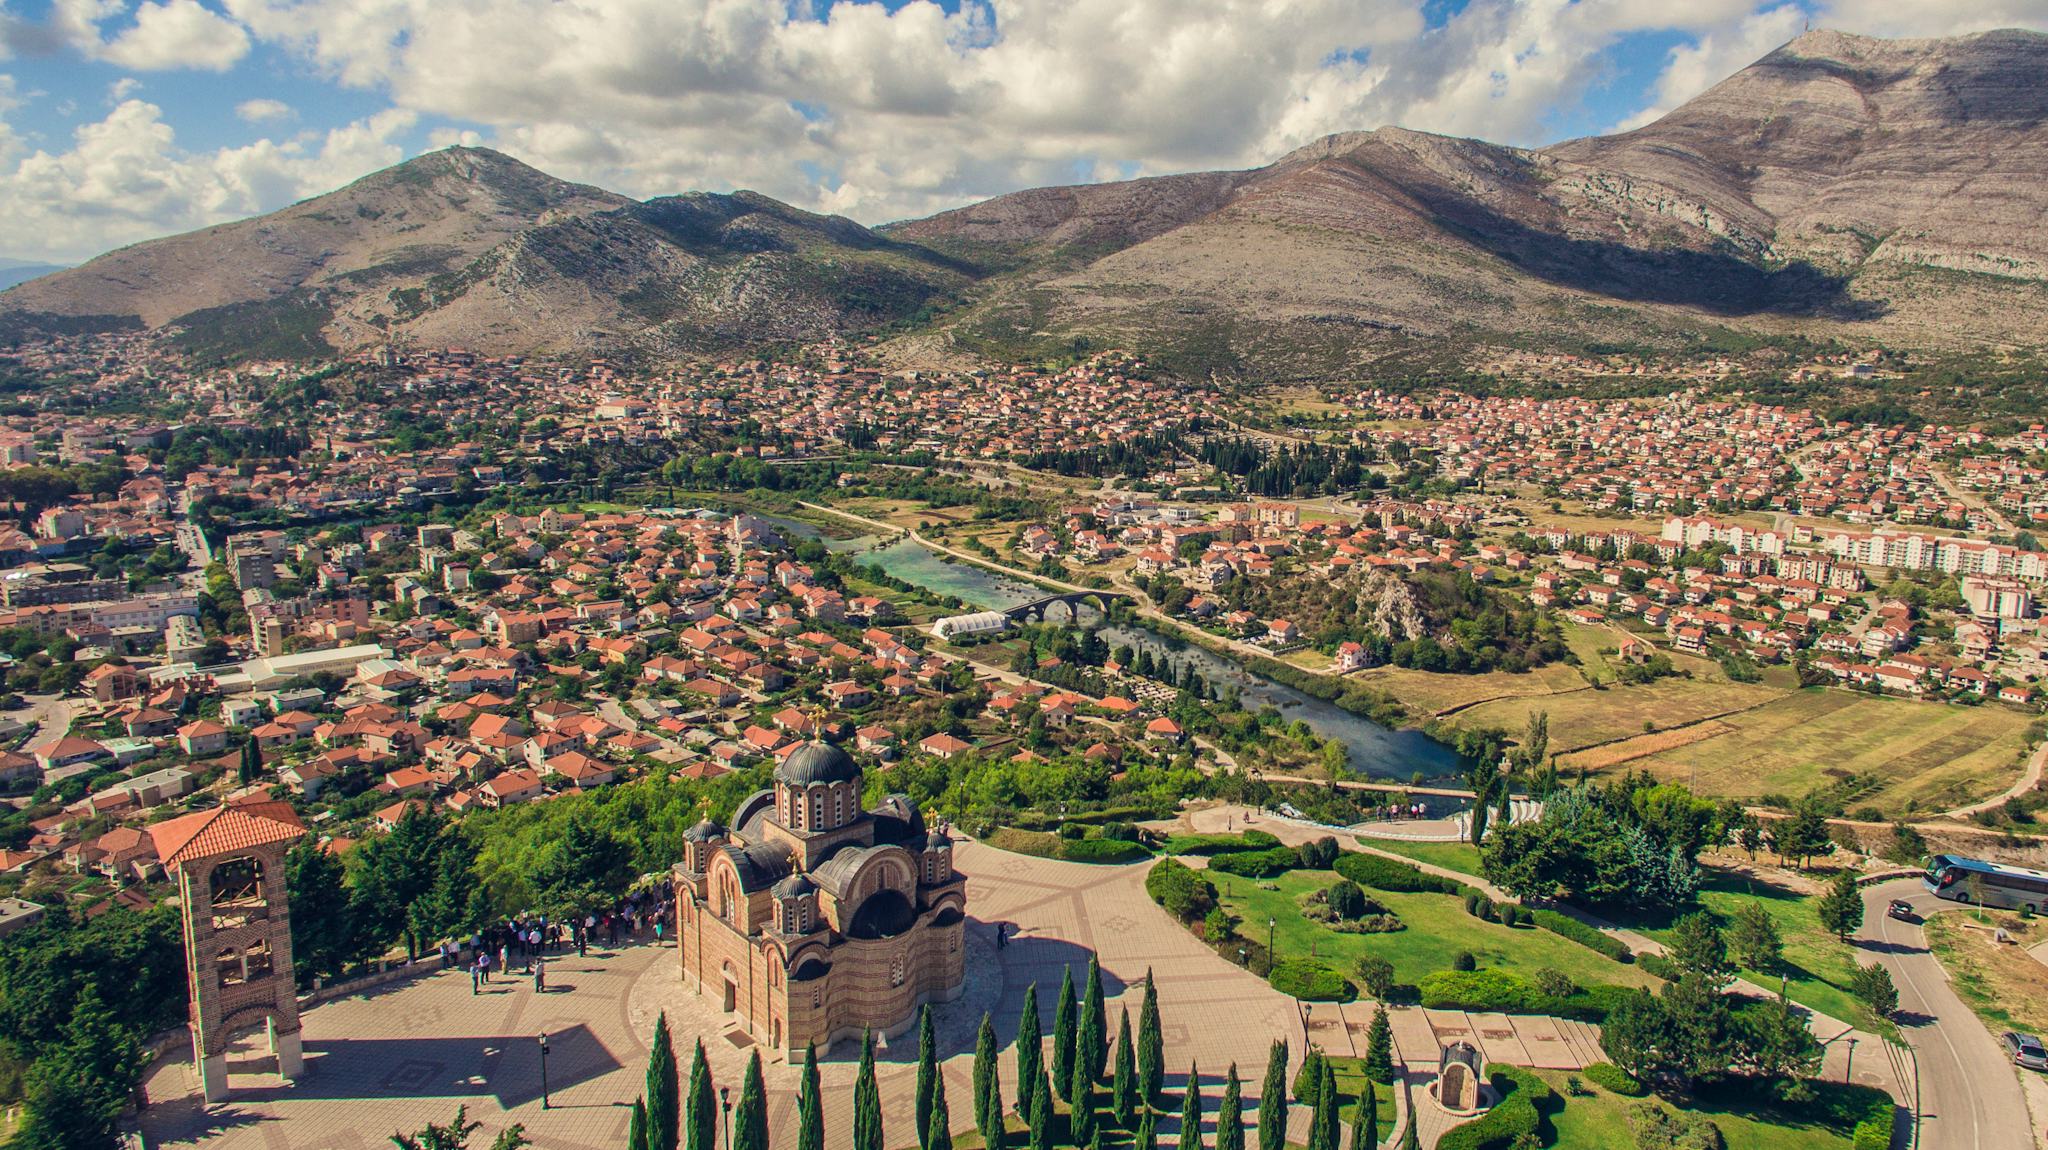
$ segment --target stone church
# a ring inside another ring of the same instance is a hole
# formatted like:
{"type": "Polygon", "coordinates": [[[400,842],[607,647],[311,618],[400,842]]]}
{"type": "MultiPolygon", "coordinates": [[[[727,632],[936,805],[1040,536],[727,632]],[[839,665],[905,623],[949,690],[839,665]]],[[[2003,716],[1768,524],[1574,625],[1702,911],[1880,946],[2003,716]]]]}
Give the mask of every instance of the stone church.
{"type": "Polygon", "coordinates": [[[940,829],[928,829],[915,803],[893,794],[871,810],[862,809],[863,771],[845,751],[815,742],[791,753],[775,771],[773,788],[751,795],[735,811],[731,830],[706,820],[686,833],[685,859],[674,868],[680,960],[687,985],[738,1016],[754,1040],[794,1054],[810,1042],[822,1048],[870,1027],[886,1036],[909,1028],[921,1003],[949,1001],[961,994],[964,974],[964,879],[953,870],[951,841],[940,829]]]}

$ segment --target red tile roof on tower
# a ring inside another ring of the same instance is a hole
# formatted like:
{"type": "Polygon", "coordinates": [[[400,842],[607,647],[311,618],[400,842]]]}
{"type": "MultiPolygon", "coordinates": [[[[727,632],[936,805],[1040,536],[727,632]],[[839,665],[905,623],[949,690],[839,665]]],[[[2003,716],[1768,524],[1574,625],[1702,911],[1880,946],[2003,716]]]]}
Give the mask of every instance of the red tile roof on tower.
{"type": "Polygon", "coordinates": [[[148,828],[160,860],[168,869],[187,859],[236,851],[296,839],[306,832],[290,802],[272,801],[227,805],[165,821],[148,828]]]}

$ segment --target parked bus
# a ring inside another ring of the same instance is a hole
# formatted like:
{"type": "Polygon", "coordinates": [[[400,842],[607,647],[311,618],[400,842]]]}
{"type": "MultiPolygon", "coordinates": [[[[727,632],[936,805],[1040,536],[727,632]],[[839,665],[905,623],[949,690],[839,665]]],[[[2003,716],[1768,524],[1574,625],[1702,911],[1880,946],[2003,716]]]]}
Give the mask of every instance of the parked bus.
{"type": "Polygon", "coordinates": [[[1924,878],[1929,892],[1943,900],[1970,903],[1978,902],[1989,907],[2037,912],[2048,905],[2048,872],[1949,855],[1935,855],[1930,861],[1924,878]]]}

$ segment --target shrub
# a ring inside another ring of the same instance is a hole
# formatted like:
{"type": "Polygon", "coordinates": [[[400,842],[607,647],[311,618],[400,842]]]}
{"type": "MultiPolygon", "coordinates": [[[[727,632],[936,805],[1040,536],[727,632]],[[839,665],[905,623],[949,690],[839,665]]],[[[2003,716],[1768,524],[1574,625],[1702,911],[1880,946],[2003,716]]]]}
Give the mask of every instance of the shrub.
{"type": "Polygon", "coordinates": [[[1467,890],[1464,884],[1451,879],[1425,873],[1415,866],[1379,856],[1353,852],[1343,852],[1331,866],[1344,877],[1364,887],[1402,893],[1437,893],[1461,895],[1467,890]]]}
{"type": "Polygon", "coordinates": [[[1649,954],[1644,954],[1636,956],[1636,962],[1641,968],[1655,976],[1666,981],[1676,981],[1683,972],[1677,965],[1666,956],[1649,954]]]}
{"type": "Polygon", "coordinates": [[[1587,1066],[1584,1071],[1585,1077],[1597,1085],[1615,1094],[1627,1097],[1641,1097],[1648,1094],[1648,1086],[1611,1063],[1599,1062],[1587,1066]]]}
{"type": "Polygon", "coordinates": [[[1214,886],[1192,869],[1172,858],[1166,858],[1155,864],[1145,880],[1148,895],[1183,922],[1192,922],[1202,919],[1216,904],[1216,891],[1214,886]]]}
{"type": "Polygon", "coordinates": [[[1577,993],[1580,989],[1569,976],[1550,968],[1540,968],[1533,975],[1534,984],[1540,992],[1553,997],[1565,998],[1577,993]]]}
{"type": "Polygon", "coordinates": [[[1367,899],[1361,887],[1349,880],[1341,879],[1325,890],[1325,900],[1333,913],[1344,919],[1357,919],[1366,913],[1367,899]]]}
{"type": "Polygon", "coordinates": [[[1654,1101],[1633,1103],[1627,1110],[1627,1119],[1638,1150],[1725,1150],[1725,1140],[1719,1128],[1704,1115],[1674,1111],[1654,1101]]]}
{"type": "Polygon", "coordinates": [[[1309,869],[1328,869],[1339,854],[1339,847],[1334,837],[1326,836],[1303,844],[1297,848],[1302,866],[1309,869]]]}
{"type": "Polygon", "coordinates": [[[1599,1023],[1629,992],[1626,988],[1607,986],[1584,987],[1565,997],[1546,994],[1530,980],[1500,969],[1467,972],[1445,971],[1425,976],[1416,990],[1419,1001],[1425,1008],[1518,1014],[1547,1014],[1599,1023]]]}
{"type": "Polygon", "coordinates": [[[1383,1002],[1390,996],[1394,985],[1395,970],[1390,960],[1374,955],[1365,955],[1358,959],[1355,968],[1359,983],[1373,999],[1383,1002]]]}
{"type": "Polygon", "coordinates": [[[1227,853],[1213,856],[1209,865],[1211,870],[1243,877],[1256,878],[1272,877],[1300,867],[1299,854],[1294,848],[1279,846],[1262,850],[1227,853]]]}
{"type": "Polygon", "coordinates": [[[1463,896],[1463,903],[1465,911],[1468,915],[1477,915],[1480,896],[1479,892],[1468,889],[1463,896]]]}
{"type": "Polygon", "coordinates": [[[1068,861],[1101,864],[1122,864],[1149,857],[1149,852],[1139,843],[1117,839],[1097,838],[1098,839],[1063,840],[1060,857],[1068,861]]]}
{"type": "Polygon", "coordinates": [[[1894,1109],[1889,1098],[1874,1105],[1866,1117],[1855,1126],[1852,1136],[1853,1150],[1889,1150],[1895,1122],[1894,1109]]]}
{"type": "Polygon", "coordinates": [[[1266,831],[1248,830],[1240,834],[1190,834],[1170,836],[1163,845],[1166,853],[1178,855],[1211,855],[1250,850],[1261,850],[1280,845],[1279,839],[1266,831]]]}
{"type": "Polygon", "coordinates": [[[1452,964],[1453,971],[1462,972],[1474,972],[1477,968],[1476,958],[1470,951],[1460,951],[1454,956],[1452,964]]]}
{"type": "Polygon", "coordinates": [[[1491,1075],[1491,1081],[1500,1100],[1481,1117],[1469,1123],[1451,1128],[1439,1137],[1436,1144],[1438,1150],[1506,1150],[1522,1139],[1535,1139],[1542,1122],[1542,1114],[1557,1105],[1557,1095],[1539,1078],[1528,1071],[1513,1067],[1496,1067],[1491,1075]]]}
{"type": "Polygon", "coordinates": [[[1492,900],[1486,896],[1481,894],[1471,900],[1470,913],[1483,920],[1493,920],[1496,916],[1496,908],[1492,900]]]}
{"type": "Polygon", "coordinates": [[[1142,841],[1139,828],[1128,822],[1107,822],[1100,828],[1099,837],[1105,840],[1110,840],[1136,843],[1142,841]]]}
{"type": "Polygon", "coordinates": [[[1084,838],[1086,834],[1086,825],[1076,822],[1068,822],[1060,825],[1055,833],[1062,839],[1072,841],[1077,841],[1084,838]]]}
{"type": "Polygon", "coordinates": [[[1625,943],[1590,926],[1579,920],[1555,911],[1544,909],[1523,909],[1523,916],[1536,926],[1592,949],[1617,961],[1626,962],[1631,960],[1631,952],[1625,943]]]}
{"type": "Polygon", "coordinates": [[[1356,988],[1337,971],[1317,961],[1308,959],[1287,959],[1275,965],[1269,975],[1269,981],[1274,988],[1289,996],[1307,1001],[1349,1001],[1356,997],[1356,988]]]}
{"type": "Polygon", "coordinates": [[[1234,933],[1237,919],[1221,906],[1217,906],[1209,911],[1204,921],[1203,933],[1206,940],[1213,944],[1227,941],[1234,933]]]}

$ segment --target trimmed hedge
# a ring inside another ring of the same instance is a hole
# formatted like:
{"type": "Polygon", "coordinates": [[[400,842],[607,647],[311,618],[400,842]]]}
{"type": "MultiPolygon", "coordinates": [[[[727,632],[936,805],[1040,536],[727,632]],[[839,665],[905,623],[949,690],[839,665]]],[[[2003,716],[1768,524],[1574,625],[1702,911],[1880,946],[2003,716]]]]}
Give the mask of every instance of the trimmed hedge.
{"type": "Polygon", "coordinates": [[[1267,831],[1248,830],[1240,834],[1185,834],[1170,836],[1162,846],[1166,853],[1177,855],[1211,855],[1268,849],[1280,845],[1280,840],[1267,831]]]}
{"type": "Polygon", "coordinates": [[[1442,971],[1423,977],[1418,987],[1420,1002],[1425,1008],[1519,1014],[1549,1014],[1591,1022],[1601,1022],[1630,991],[1624,987],[1594,986],[1563,996],[1545,993],[1530,980],[1497,968],[1471,971],[1442,971]]]}
{"type": "Polygon", "coordinates": [[[1293,847],[1280,846],[1262,850],[1227,853],[1212,856],[1208,869],[1247,878],[1264,878],[1278,875],[1299,867],[1300,861],[1297,851],[1293,847]]]}
{"type": "Polygon", "coordinates": [[[1202,920],[1216,905],[1216,891],[1214,886],[1192,869],[1172,858],[1165,858],[1156,863],[1146,877],[1147,894],[1183,922],[1191,923],[1202,920]]]}
{"type": "Polygon", "coordinates": [[[1667,957],[1648,953],[1636,956],[1636,964],[1649,973],[1666,981],[1676,981],[1683,973],[1675,963],[1667,957]]]}
{"type": "Polygon", "coordinates": [[[1336,859],[1332,869],[1342,876],[1364,887],[1403,893],[1439,893],[1463,896],[1469,888],[1464,884],[1451,879],[1426,873],[1415,866],[1379,856],[1355,852],[1344,852],[1336,859]]]}
{"type": "Polygon", "coordinates": [[[1355,998],[1357,988],[1337,971],[1317,961],[1306,959],[1286,959],[1274,966],[1268,976],[1270,984],[1277,990],[1292,997],[1308,1001],[1324,1001],[1347,1002],[1355,998]]]}
{"type": "Polygon", "coordinates": [[[1524,910],[1524,912],[1538,927],[1585,946],[1619,962],[1628,963],[1634,958],[1628,946],[1620,940],[1565,914],[1547,909],[1524,910]]]}
{"type": "Polygon", "coordinates": [[[1587,1066],[1583,1072],[1586,1079],[1611,1092],[1626,1097],[1642,1097],[1648,1094],[1648,1086],[1611,1063],[1599,1062],[1587,1066]]]}
{"type": "Polygon", "coordinates": [[[1151,852],[1137,842],[1107,838],[1064,840],[1059,857],[1067,861],[1098,864],[1123,864],[1150,857],[1151,852]]]}
{"type": "Polygon", "coordinates": [[[1855,1126],[1852,1137],[1853,1150],[1889,1150],[1895,1125],[1894,1108],[1890,1100],[1886,1100],[1871,1107],[1871,1111],[1855,1126]]]}
{"type": "Polygon", "coordinates": [[[1451,1128],[1437,1140],[1437,1150],[1505,1150],[1524,1136],[1536,1136],[1542,1121],[1542,1113],[1556,1105],[1556,1093],[1533,1073],[1517,1067],[1499,1066],[1492,1069],[1491,1082],[1501,1100],[1475,1121],[1451,1128]]]}

